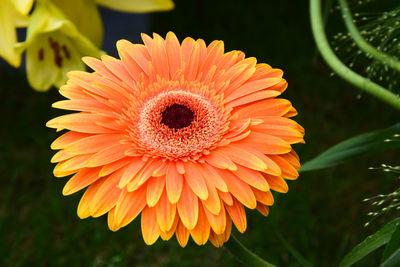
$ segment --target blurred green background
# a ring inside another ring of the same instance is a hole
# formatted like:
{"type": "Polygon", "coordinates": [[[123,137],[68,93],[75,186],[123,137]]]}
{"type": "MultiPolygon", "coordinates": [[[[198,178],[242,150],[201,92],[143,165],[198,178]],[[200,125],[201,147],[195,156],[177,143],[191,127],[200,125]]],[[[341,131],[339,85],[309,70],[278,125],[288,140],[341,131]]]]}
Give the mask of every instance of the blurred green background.
{"type": "MultiPolygon", "coordinates": [[[[53,178],[50,144],[59,134],[45,127],[46,121],[64,112],[51,109],[51,103],[62,98],[54,88],[47,93],[38,93],[30,89],[23,70],[15,70],[1,63],[0,73],[0,266],[55,266],[59,265],[88,266],[240,266],[224,248],[216,249],[210,243],[199,248],[191,239],[186,248],[180,248],[174,237],[168,242],[159,241],[153,246],[146,246],[141,238],[140,220],[136,219],[133,223],[115,233],[108,230],[106,218],[80,220],[75,213],[82,192],[66,197],[60,194],[67,178],[53,178]]],[[[399,118],[398,112],[368,95],[359,95],[359,91],[333,75],[317,53],[309,26],[308,2],[287,0],[277,1],[253,0],[249,1],[176,0],[176,8],[173,12],[151,14],[142,18],[149,22],[148,33],[156,32],[164,36],[170,30],[174,31],[180,40],[187,36],[204,39],[208,43],[216,39],[224,40],[226,50],[243,50],[247,56],[255,56],[258,60],[284,70],[289,86],[283,97],[289,98],[300,113],[295,119],[306,129],[306,145],[295,145],[302,161],[310,159],[334,144],[355,135],[394,124],[399,118]]],[[[301,174],[298,180],[289,182],[289,193],[279,196],[268,217],[247,209],[248,229],[242,236],[235,229],[234,234],[250,249],[278,266],[302,266],[288,250],[287,244],[314,266],[336,266],[342,257],[355,245],[382,225],[379,220],[366,228],[362,226],[369,218],[365,215],[372,209],[361,200],[374,195],[391,192],[399,185],[395,175],[367,169],[371,166],[377,166],[382,163],[399,165],[399,154],[392,151],[361,158],[335,168],[301,174]]],[[[336,33],[344,29],[337,12],[329,15],[329,32],[336,33]]],[[[379,250],[362,262],[358,266],[376,266],[383,250],[379,250]]],[[[113,22],[105,20],[107,34],[113,31],[113,22]]],[[[118,23],[116,31],[124,32],[118,23]]]]}

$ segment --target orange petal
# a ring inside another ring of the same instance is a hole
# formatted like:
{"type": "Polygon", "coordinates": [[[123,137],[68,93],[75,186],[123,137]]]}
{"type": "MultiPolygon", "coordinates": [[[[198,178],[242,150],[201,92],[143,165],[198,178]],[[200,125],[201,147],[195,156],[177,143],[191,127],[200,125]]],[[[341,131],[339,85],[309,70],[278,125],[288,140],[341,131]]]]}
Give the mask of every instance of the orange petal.
{"type": "Polygon", "coordinates": [[[233,199],[230,193],[228,192],[226,192],[218,191],[219,196],[224,202],[224,203],[228,205],[232,205],[233,203],[233,199]]]}
{"type": "MultiPolygon", "coordinates": [[[[187,37],[182,41],[181,48],[182,57],[183,63],[184,61],[187,66],[187,63],[189,61],[195,41],[193,38],[187,37]]],[[[187,67],[186,65],[186,69],[187,67]]]]}
{"type": "MultiPolygon", "coordinates": [[[[220,212],[216,215],[212,213],[207,209],[205,207],[204,211],[211,227],[213,231],[217,234],[221,234],[225,231],[226,223],[226,212],[224,207],[223,206],[220,210],[220,212]]],[[[221,207],[223,205],[222,201],[220,200],[221,207]]]]}
{"type": "Polygon", "coordinates": [[[209,237],[210,242],[216,247],[218,248],[223,246],[224,242],[222,238],[220,237],[223,235],[219,235],[215,234],[212,230],[209,237]]]}
{"type": "Polygon", "coordinates": [[[156,207],[157,222],[161,231],[166,232],[170,231],[174,223],[176,215],[176,205],[169,202],[165,189],[156,207]]]}
{"type": "Polygon", "coordinates": [[[220,200],[218,193],[215,187],[211,182],[211,181],[206,180],[206,182],[208,193],[208,198],[205,200],[201,200],[202,203],[204,207],[214,214],[219,214],[221,209],[220,200]]]}
{"type": "MultiPolygon", "coordinates": [[[[145,72],[142,68],[135,60],[132,56],[131,50],[132,51],[136,50],[136,49],[133,44],[126,40],[121,40],[117,42],[117,47],[119,55],[128,72],[129,72],[132,78],[133,79],[137,80],[140,75],[145,72]]],[[[138,51],[136,51],[136,53],[141,53],[138,51]]],[[[147,67],[145,67],[145,68],[147,72],[147,67]]]]}
{"type": "Polygon", "coordinates": [[[215,66],[215,63],[220,61],[224,53],[224,45],[223,41],[212,41],[207,48],[207,55],[202,67],[201,72],[205,72],[211,69],[214,64],[215,66]]]}
{"type": "MultiPolygon", "coordinates": [[[[225,100],[227,103],[234,100],[239,98],[270,87],[280,82],[282,78],[263,78],[265,79],[261,79],[244,83],[244,84],[226,97],[225,100]]],[[[278,91],[278,95],[280,94],[278,91]]],[[[273,90],[268,90],[271,91],[273,90]]]]}
{"type": "Polygon", "coordinates": [[[153,174],[163,163],[162,161],[158,159],[153,159],[155,160],[149,160],[146,164],[137,174],[134,178],[134,179],[129,182],[127,186],[128,191],[133,191],[146,182],[153,174]]]}
{"type": "MultiPolygon", "coordinates": [[[[133,84],[134,80],[133,80],[125,66],[122,62],[122,61],[113,57],[107,55],[103,55],[102,54],[101,59],[104,64],[109,71],[114,74],[117,79],[122,81],[129,85],[133,84]]],[[[116,81],[115,79],[112,80],[116,81]]]]}
{"type": "Polygon", "coordinates": [[[203,208],[200,203],[199,212],[199,216],[197,224],[190,232],[191,235],[196,244],[200,245],[204,245],[208,240],[210,232],[210,225],[204,212],[203,208]]]}
{"type": "Polygon", "coordinates": [[[117,49],[120,57],[122,61],[126,66],[132,77],[139,77],[140,73],[144,72],[147,76],[149,73],[148,69],[148,65],[150,58],[147,48],[143,45],[137,44],[133,44],[126,40],[119,40],[117,43],[117,49]]]}
{"type": "Polygon", "coordinates": [[[291,151],[291,147],[288,143],[281,139],[277,137],[262,133],[252,131],[250,135],[244,139],[240,141],[233,143],[243,148],[250,147],[261,152],[265,154],[283,154],[287,153],[291,151]]]}
{"type": "Polygon", "coordinates": [[[107,69],[102,61],[98,59],[92,57],[84,56],[86,57],[82,57],[82,61],[88,66],[96,72],[100,74],[102,76],[106,77],[110,79],[116,79],[115,75],[114,75],[107,69]]]}
{"type": "Polygon", "coordinates": [[[189,237],[189,232],[187,228],[186,228],[182,222],[183,221],[179,221],[177,227],[176,232],[176,236],[177,240],[181,247],[185,247],[187,244],[189,237]]]}
{"type": "Polygon", "coordinates": [[[252,120],[249,117],[248,119],[238,120],[233,120],[230,124],[229,134],[228,132],[224,137],[230,139],[248,130],[252,120]]]}
{"type": "Polygon", "coordinates": [[[278,176],[274,176],[266,174],[264,174],[269,185],[271,189],[276,191],[279,192],[284,193],[288,192],[288,186],[284,179],[282,177],[278,176]]]}
{"type": "Polygon", "coordinates": [[[198,199],[197,197],[192,191],[186,182],[184,182],[182,190],[181,196],[177,204],[177,207],[180,218],[184,226],[190,230],[194,228],[197,223],[198,217],[198,199]]]}
{"type": "MultiPolygon", "coordinates": [[[[217,69],[217,73],[224,73],[220,70],[225,70],[225,71],[232,67],[232,66],[238,62],[239,55],[239,51],[229,51],[222,56],[221,60],[217,61],[216,62],[217,69]]],[[[216,80],[218,79],[217,77],[216,80]]]]}
{"type": "Polygon", "coordinates": [[[184,165],[182,161],[177,161],[176,164],[176,170],[179,172],[177,173],[184,175],[182,174],[186,174],[185,173],[184,165]]]}
{"type": "Polygon", "coordinates": [[[264,172],[268,174],[275,175],[279,176],[282,173],[280,167],[272,160],[270,158],[271,155],[268,155],[268,156],[258,151],[257,151],[253,148],[248,148],[248,151],[252,153],[262,160],[267,166],[267,169],[262,172],[264,172]]]}
{"type": "Polygon", "coordinates": [[[224,91],[225,99],[228,99],[230,95],[234,92],[254,74],[255,70],[255,66],[257,62],[256,58],[251,57],[243,60],[239,61],[233,66],[227,70],[224,74],[220,76],[216,83],[220,82],[222,80],[230,80],[230,84],[224,91]]]}
{"type": "Polygon", "coordinates": [[[274,204],[274,199],[272,193],[269,191],[261,191],[255,188],[252,188],[252,190],[255,196],[257,201],[263,204],[270,206],[274,204]]]}
{"type": "Polygon", "coordinates": [[[204,200],[208,198],[208,194],[207,187],[202,174],[200,170],[199,171],[200,166],[197,166],[198,163],[186,162],[185,164],[184,162],[185,173],[184,178],[185,176],[185,180],[189,186],[192,190],[199,198],[204,200]]]}
{"type": "Polygon", "coordinates": [[[170,32],[168,32],[166,38],[165,43],[168,60],[169,69],[170,73],[170,77],[173,77],[177,71],[181,69],[182,63],[181,48],[178,40],[174,33],[170,32]]]}
{"type": "Polygon", "coordinates": [[[229,157],[228,157],[220,151],[216,149],[214,150],[213,150],[211,154],[204,157],[205,161],[209,163],[211,165],[215,167],[220,169],[224,169],[233,170],[233,171],[237,169],[237,167],[229,157]]]}
{"type": "Polygon", "coordinates": [[[82,189],[98,180],[100,177],[98,176],[99,172],[99,168],[84,168],[77,173],[73,176],[71,178],[66,184],[63,189],[63,195],[69,195],[74,193],[82,189]]]}
{"type": "Polygon", "coordinates": [[[177,203],[181,195],[183,182],[183,177],[177,170],[174,163],[170,162],[168,167],[166,175],[166,191],[168,198],[171,203],[177,203]]]}
{"type": "Polygon", "coordinates": [[[293,167],[290,163],[280,156],[276,155],[270,155],[270,158],[279,166],[282,171],[282,177],[286,178],[287,179],[293,179],[291,180],[297,179],[297,178],[299,175],[295,167],[293,167]]]}
{"type": "Polygon", "coordinates": [[[155,206],[158,202],[164,189],[165,185],[165,178],[154,177],[148,181],[147,186],[147,192],[146,197],[148,206],[151,207],[155,206]]]}
{"type": "Polygon", "coordinates": [[[205,42],[203,39],[199,39],[195,42],[197,42],[199,49],[199,59],[197,75],[196,79],[199,79],[201,74],[202,75],[203,75],[202,71],[201,71],[205,62],[207,54],[207,47],[205,42]]]}
{"type": "Polygon", "coordinates": [[[171,228],[169,229],[171,230],[165,231],[165,232],[160,229],[160,237],[164,240],[168,240],[175,234],[179,220],[179,216],[175,216],[175,218],[171,228]]]}
{"type": "MultiPolygon", "coordinates": [[[[144,33],[142,33],[140,34],[144,44],[147,49],[149,53],[150,55],[151,53],[153,42],[153,38],[148,35],[144,33]]],[[[155,35],[159,36],[158,34],[154,33],[152,34],[155,35]]]]}
{"type": "Polygon", "coordinates": [[[63,129],[67,129],[78,132],[85,133],[97,134],[106,133],[114,133],[114,131],[98,125],[97,122],[102,122],[106,123],[109,122],[109,118],[101,115],[81,113],[74,113],[72,114],[62,115],[47,122],[46,126],[50,128],[63,129]]]}
{"type": "Polygon", "coordinates": [[[153,207],[147,207],[143,209],[141,217],[141,223],[142,235],[144,240],[147,245],[151,245],[155,243],[157,240],[159,236],[159,230],[157,222],[155,208],[153,207]]]}
{"type": "Polygon", "coordinates": [[[124,167],[124,173],[122,176],[118,186],[121,188],[125,187],[136,175],[142,168],[146,163],[146,162],[142,160],[143,159],[136,157],[138,158],[130,158],[130,163],[124,167]]]}
{"type": "Polygon", "coordinates": [[[269,207],[260,203],[257,203],[257,209],[262,215],[267,216],[268,216],[269,212],[269,207]]]}
{"type": "Polygon", "coordinates": [[[115,113],[114,114],[115,110],[108,106],[93,99],[75,99],[73,100],[64,100],[53,103],[52,106],[54,108],[76,111],[95,112],[109,117],[118,118],[118,117],[115,113]]]}
{"type": "Polygon", "coordinates": [[[269,89],[272,90],[277,91],[281,93],[285,91],[287,88],[288,84],[286,80],[282,78],[280,82],[279,83],[275,85],[270,87],[269,89]]]}
{"type": "Polygon", "coordinates": [[[99,173],[100,178],[101,177],[106,176],[116,171],[125,166],[133,161],[134,160],[130,157],[127,157],[120,160],[104,165],[101,169],[99,173]]]}
{"type": "Polygon", "coordinates": [[[121,86],[119,80],[117,82],[102,76],[95,73],[80,72],[72,71],[66,75],[70,78],[69,83],[73,84],[82,88],[82,91],[86,91],[85,93],[89,95],[96,95],[102,98],[106,99],[110,99],[121,104],[125,102],[127,104],[129,100],[126,93],[126,90],[121,86]]]}
{"type": "Polygon", "coordinates": [[[108,213],[107,220],[109,229],[112,231],[117,231],[118,229],[116,227],[114,221],[115,223],[115,209],[117,208],[113,207],[108,213]]]}
{"type": "Polygon", "coordinates": [[[167,54],[163,39],[157,34],[154,34],[154,37],[151,48],[151,52],[152,62],[155,69],[155,72],[163,78],[168,79],[170,78],[169,73],[169,66],[167,54]]]}
{"type": "Polygon", "coordinates": [[[100,166],[114,162],[121,159],[125,157],[125,151],[129,149],[131,145],[118,143],[111,146],[105,148],[99,151],[90,158],[86,163],[86,167],[95,167],[100,166]]]}
{"type": "Polygon", "coordinates": [[[233,100],[225,105],[225,108],[232,108],[259,101],[265,99],[271,98],[280,95],[280,92],[271,90],[262,90],[257,92],[237,98],[233,100]]]}
{"type": "Polygon", "coordinates": [[[267,183],[265,179],[261,173],[245,167],[239,166],[238,165],[238,170],[232,173],[241,179],[248,184],[262,191],[268,191],[269,189],[268,183],[267,183]]]}
{"type": "Polygon", "coordinates": [[[223,234],[222,233],[224,242],[227,242],[229,240],[231,232],[232,226],[232,221],[229,216],[227,216],[226,229],[224,233],[223,234]]]}
{"type": "Polygon", "coordinates": [[[120,198],[117,203],[115,211],[115,221],[116,229],[126,226],[128,224],[137,217],[137,216],[143,209],[146,205],[146,187],[142,186],[137,190],[132,192],[128,192],[123,189],[120,198]]]}
{"type": "Polygon", "coordinates": [[[303,137],[305,135],[296,129],[290,127],[277,125],[260,124],[253,127],[251,129],[262,133],[268,133],[268,135],[276,136],[277,137],[291,144],[302,142],[304,142],[303,137]]]}
{"type": "Polygon", "coordinates": [[[114,207],[121,193],[121,189],[118,188],[117,185],[120,178],[120,173],[117,172],[107,177],[97,191],[94,197],[90,203],[89,208],[92,217],[98,217],[104,214],[114,207]]]}
{"type": "MultiPolygon", "coordinates": [[[[285,117],[269,116],[260,116],[256,118],[263,120],[262,121],[264,122],[260,125],[266,125],[266,126],[271,128],[275,126],[280,127],[286,127],[290,128],[295,129],[299,132],[303,134],[305,133],[305,131],[303,127],[293,120],[285,117]]],[[[255,127],[252,128],[254,128],[261,127],[259,126],[255,127]]]]}
{"type": "Polygon", "coordinates": [[[54,155],[51,159],[51,163],[56,163],[62,161],[64,161],[73,157],[75,156],[68,153],[63,150],[61,150],[59,151],[55,154],[54,155]]]}
{"type": "Polygon", "coordinates": [[[290,110],[292,106],[289,100],[282,99],[267,99],[242,107],[235,110],[232,115],[235,119],[250,118],[261,116],[282,116],[290,110]]]}
{"type": "Polygon", "coordinates": [[[72,143],[64,148],[65,152],[75,155],[78,154],[87,154],[99,152],[99,151],[120,143],[120,141],[124,139],[124,135],[120,134],[102,134],[98,135],[94,135],[84,138],[72,143]]]}
{"type": "Polygon", "coordinates": [[[248,184],[247,184],[238,178],[229,171],[219,171],[221,176],[222,177],[223,177],[228,187],[230,193],[243,204],[247,207],[251,209],[257,208],[256,207],[256,200],[254,195],[251,189],[248,184]]]}
{"type": "Polygon", "coordinates": [[[91,135],[83,133],[73,132],[71,131],[64,134],[59,137],[54,141],[53,141],[51,145],[51,149],[55,150],[64,148],[65,147],[71,143],[72,143],[86,137],[91,136],[91,135]]]}
{"type": "Polygon", "coordinates": [[[256,170],[263,171],[267,169],[267,166],[263,161],[253,154],[244,149],[239,146],[236,146],[235,144],[231,144],[229,145],[219,149],[219,151],[225,155],[234,162],[248,168],[256,170]]]}
{"type": "MultiPolygon", "coordinates": [[[[77,172],[79,170],[68,170],[70,171],[57,170],[55,173],[53,169],[53,175],[56,177],[63,177],[71,175],[77,172]]],[[[57,163],[56,168],[58,165],[57,163]]]]}
{"type": "Polygon", "coordinates": [[[299,170],[300,168],[300,164],[299,159],[297,155],[293,150],[291,152],[286,154],[280,155],[280,157],[281,157],[291,164],[296,170],[299,170]]]}
{"type": "Polygon", "coordinates": [[[166,174],[168,164],[166,162],[162,162],[160,166],[153,172],[152,176],[154,177],[158,177],[165,176],[166,174]]]}
{"type": "Polygon", "coordinates": [[[228,217],[227,216],[226,225],[226,231],[221,234],[217,234],[212,231],[211,231],[209,239],[212,243],[213,245],[217,247],[221,247],[224,243],[228,241],[230,236],[231,232],[232,223],[230,218],[228,217]]]}
{"type": "Polygon", "coordinates": [[[90,216],[90,208],[89,210],[90,203],[93,199],[98,190],[105,180],[106,179],[105,177],[98,180],[92,184],[87,188],[80,201],[78,206],[77,213],[79,217],[79,218],[84,219],[90,216]]]}
{"type": "Polygon", "coordinates": [[[291,107],[288,112],[284,114],[284,117],[292,117],[297,115],[298,114],[295,108],[293,107],[291,107]]]}
{"type": "Polygon", "coordinates": [[[188,61],[185,61],[186,65],[185,68],[184,73],[186,80],[191,81],[195,79],[198,72],[199,61],[200,51],[199,43],[196,41],[193,46],[191,52],[190,56],[188,61]]]}
{"type": "Polygon", "coordinates": [[[70,175],[67,173],[74,172],[75,172],[84,167],[86,163],[91,156],[92,155],[79,155],[71,158],[65,161],[58,163],[55,167],[53,171],[54,176],[59,177],[70,175]]]}
{"type": "Polygon", "coordinates": [[[74,100],[80,99],[87,100],[91,100],[93,99],[91,95],[87,93],[84,89],[75,83],[70,80],[68,80],[66,85],[61,86],[60,90],[59,88],[59,93],[63,96],[68,99],[76,99],[74,100]]]}
{"type": "Polygon", "coordinates": [[[222,177],[220,177],[219,173],[210,165],[206,163],[205,163],[202,168],[205,180],[211,181],[213,185],[219,190],[224,192],[228,192],[228,189],[226,184],[222,177]]]}
{"type": "Polygon", "coordinates": [[[226,206],[226,208],[231,218],[239,232],[243,233],[246,230],[247,226],[247,221],[245,211],[243,205],[241,205],[238,201],[234,199],[233,204],[232,206],[226,206]]]}

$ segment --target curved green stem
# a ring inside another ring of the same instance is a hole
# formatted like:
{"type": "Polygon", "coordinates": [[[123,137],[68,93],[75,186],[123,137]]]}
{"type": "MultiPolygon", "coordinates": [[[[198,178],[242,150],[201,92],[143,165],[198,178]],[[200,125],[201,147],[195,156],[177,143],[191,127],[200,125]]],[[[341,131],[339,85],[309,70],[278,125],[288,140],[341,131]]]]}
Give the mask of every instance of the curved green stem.
{"type": "Polygon", "coordinates": [[[365,53],[371,55],[371,56],[392,68],[400,72],[400,62],[395,58],[385,53],[380,51],[368,43],[362,36],[359,31],[357,27],[353,22],[353,18],[346,0],[339,0],[339,2],[344,22],[353,39],[360,49],[365,53]]]}
{"type": "Polygon", "coordinates": [[[340,60],[333,52],[329,44],[324,31],[321,13],[321,5],[320,0],[310,0],[310,10],[312,31],[318,48],[322,56],[330,67],[340,76],[347,81],[357,87],[373,95],[374,96],[400,110],[400,97],[396,95],[370,80],[359,75],[350,69],[340,61],[340,60]]]}
{"type": "Polygon", "coordinates": [[[227,242],[224,246],[236,259],[246,266],[253,267],[274,267],[274,265],[265,261],[245,247],[239,240],[237,240],[235,236],[231,235],[229,242],[227,242]]]}

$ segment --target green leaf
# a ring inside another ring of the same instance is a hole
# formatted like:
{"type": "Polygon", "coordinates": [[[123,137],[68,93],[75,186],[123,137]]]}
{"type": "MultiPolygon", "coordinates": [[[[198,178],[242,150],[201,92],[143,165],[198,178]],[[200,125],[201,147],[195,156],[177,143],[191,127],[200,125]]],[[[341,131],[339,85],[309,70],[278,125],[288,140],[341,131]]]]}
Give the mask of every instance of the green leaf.
{"type": "Polygon", "coordinates": [[[380,130],[378,130],[353,137],[338,144],[330,148],[313,159],[303,164],[300,170],[302,172],[325,168],[337,165],[360,155],[365,155],[372,152],[395,148],[400,148],[400,140],[387,142],[386,139],[393,139],[395,134],[400,134],[400,122],[388,128],[380,130]]]}
{"type": "Polygon", "coordinates": [[[397,226],[397,227],[395,231],[392,236],[390,241],[386,247],[381,262],[381,267],[391,267],[400,266],[400,226],[397,226]]]}
{"type": "Polygon", "coordinates": [[[339,266],[340,267],[345,267],[350,266],[360,260],[373,251],[389,242],[398,225],[400,224],[400,218],[398,218],[388,223],[382,228],[372,235],[367,237],[365,240],[360,243],[355,247],[344,257],[339,266]]]}

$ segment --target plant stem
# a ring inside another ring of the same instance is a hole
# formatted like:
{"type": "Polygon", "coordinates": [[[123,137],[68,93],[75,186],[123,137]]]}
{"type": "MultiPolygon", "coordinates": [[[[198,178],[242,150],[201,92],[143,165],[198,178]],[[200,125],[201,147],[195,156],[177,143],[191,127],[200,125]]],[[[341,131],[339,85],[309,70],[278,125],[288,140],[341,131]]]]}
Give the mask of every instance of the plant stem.
{"type": "Polygon", "coordinates": [[[363,38],[354,22],[353,23],[353,18],[346,0],[339,0],[340,5],[343,18],[348,31],[350,32],[351,36],[355,42],[362,51],[394,69],[400,72],[400,62],[395,58],[385,53],[380,51],[371,45],[363,38]]]}
{"type": "Polygon", "coordinates": [[[274,265],[265,261],[245,247],[235,236],[231,235],[229,242],[227,242],[224,246],[236,259],[246,266],[253,267],[274,267],[274,265]]]}
{"type": "Polygon", "coordinates": [[[310,12],[312,31],[318,48],[322,56],[327,63],[337,74],[350,83],[359,88],[373,95],[374,96],[400,110],[400,97],[396,95],[379,85],[366,78],[359,75],[350,69],[344,64],[340,60],[333,52],[329,44],[323,28],[323,24],[321,14],[321,4],[320,0],[310,0],[310,12]]]}

